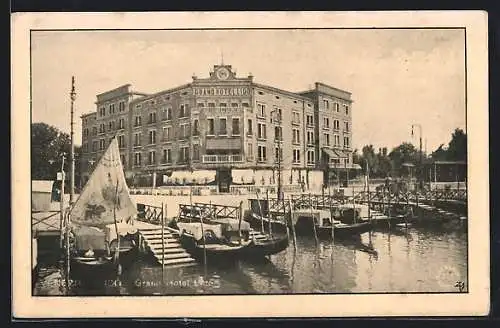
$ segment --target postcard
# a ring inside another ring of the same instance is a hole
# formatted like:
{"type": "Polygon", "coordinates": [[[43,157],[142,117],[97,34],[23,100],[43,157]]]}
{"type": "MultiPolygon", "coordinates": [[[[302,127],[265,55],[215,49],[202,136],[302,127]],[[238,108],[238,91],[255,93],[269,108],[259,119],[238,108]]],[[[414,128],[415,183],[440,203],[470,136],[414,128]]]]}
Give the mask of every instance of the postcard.
{"type": "Polygon", "coordinates": [[[125,317],[135,318],[252,317],[475,316],[489,313],[489,210],[487,13],[476,11],[394,12],[293,12],[17,13],[12,15],[12,246],[13,316],[17,318],[68,318],[125,317]],[[25,210],[31,199],[31,221],[25,210]]]}

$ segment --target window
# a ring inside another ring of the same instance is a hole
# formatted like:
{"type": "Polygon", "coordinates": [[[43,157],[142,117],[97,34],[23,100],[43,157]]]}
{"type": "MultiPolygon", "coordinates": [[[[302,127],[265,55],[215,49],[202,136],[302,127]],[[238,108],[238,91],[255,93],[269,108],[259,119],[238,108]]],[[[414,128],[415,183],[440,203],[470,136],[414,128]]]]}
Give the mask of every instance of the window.
{"type": "Polygon", "coordinates": [[[151,124],[156,123],[156,112],[151,112],[150,111],[149,116],[148,124],[151,124]]]}
{"type": "Polygon", "coordinates": [[[242,107],[250,107],[249,103],[245,102],[242,102],[242,107]]]}
{"type": "Polygon", "coordinates": [[[171,140],[171,127],[169,126],[167,127],[163,127],[163,132],[162,139],[163,141],[167,141],[171,140]]]}
{"type": "Polygon", "coordinates": [[[266,139],[266,125],[262,123],[258,123],[258,139],[266,139]]]}
{"type": "Polygon", "coordinates": [[[282,119],[282,112],[281,108],[278,108],[276,106],[272,112],[271,122],[280,123],[282,119]]]}
{"type": "Polygon", "coordinates": [[[134,166],[141,166],[141,153],[135,153],[134,156],[134,166]]]}
{"type": "Polygon", "coordinates": [[[247,135],[252,135],[253,133],[253,124],[252,119],[248,119],[248,124],[247,135]]]}
{"type": "Polygon", "coordinates": [[[99,150],[104,150],[105,146],[105,139],[100,139],[99,146],[99,150]]]}
{"type": "Polygon", "coordinates": [[[83,131],[83,136],[86,137],[88,136],[89,132],[88,128],[85,128],[83,131]]]}
{"type": "Polygon", "coordinates": [[[97,135],[97,127],[93,127],[92,130],[92,134],[93,136],[97,135]]]}
{"type": "Polygon", "coordinates": [[[314,164],[315,162],[314,150],[311,150],[307,151],[307,164],[314,164]]]}
{"type": "Polygon", "coordinates": [[[134,145],[135,147],[140,146],[141,146],[142,140],[141,141],[142,137],[142,133],[135,133],[134,136],[134,145]]]}
{"type": "Polygon", "coordinates": [[[339,103],[335,103],[334,106],[336,112],[339,112],[339,103]]]}
{"type": "Polygon", "coordinates": [[[238,103],[231,103],[231,107],[236,108],[239,106],[238,103]]]}
{"type": "Polygon", "coordinates": [[[343,107],[344,107],[345,115],[349,115],[349,106],[345,104],[343,107]]]}
{"type": "Polygon", "coordinates": [[[340,144],[340,139],[339,135],[334,135],[334,144],[335,146],[339,146],[340,144]]]}
{"type": "Polygon", "coordinates": [[[258,161],[261,162],[266,162],[266,147],[264,146],[258,146],[258,161]]]}
{"type": "Polygon", "coordinates": [[[293,163],[296,164],[300,164],[300,150],[298,149],[294,149],[293,152],[293,163]]]}
{"type": "Polygon", "coordinates": [[[193,147],[193,160],[195,161],[199,161],[200,157],[200,148],[198,144],[194,144],[193,147]]]}
{"type": "Polygon", "coordinates": [[[247,157],[249,160],[253,159],[253,145],[252,143],[248,143],[247,146],[247,157]]]}
{"type": "Polygon", "coordinates": [[[263,118],[266,116],[266,105],[264,104],[257,104],[257,116],[263,118]]]}
{"type": "Polygon", "coordinates": [[[115,112],[115,106],[114,104],[110,104],[109,108],[109,112],[110,114],[114,114],[115,112]]]}
{"type": "Polygon", "coordinates": [[[105,125],[101,123],[99,127],[99,133],[101,134],[105,133],[105,125]]]}
{"type": "Polygon", "coordinates": [[[119,135],[121,136],[118,136],[118,142],[119,148],[125,148],[126,144],[125,143],[125,137],[123,135],[119,135]]]}
{"type": "Polygon", "coordinates": [[[220,102],[219,105],[219,107],[223,107],[226,108],[227,107],[227,103],[223,102],[220,102]]]}
{"type": "Polygon", "coordinates": [[[188,161],[189,159],[189,148],[187,147],[181,147],[179,151],[179,161],[180,163],[184,163],[188,161]]]}
{"type": "Polygon", "coordinates": [[[199,134],[199,122],[197,119],[193,121],[193,136],[198,136],[199,134]]]}
{"type": "Polygon", "coordinates": [[[120,159],[123,166],[127,165],[126,164],[126,159],[125,155],[120,155],[120,159]]]}
{"type": "Polygon", "coordinates": [[[119,104],[119,112],[123,112],[125,109],[125,105],[124,101],[120,101],[119,104]]]}
{"type": "Polygon", "coordinates": [[[187,104],[184,104],[180,105],[180,112],[179,110],[180,114],[179,117],[187,117],[188,115],[188,106],[187,104]]]}
{"type": "Polygon", "coordinates": [[[119,128],[120,130],[125,128],[125,122],[123,118],[122,118],[120,119],[119,120],[119,128]]]}
{"type": "Polygon", "coordinates": [[[114,130],[114,124],[115,126],[114,122],[115,123],[114,121],[110,121],[109,123],[109,127],[108,131],[110,131],[114,130]]]}
{"type": "Polygon", "coordinates": [[[207,135],[213,135],[211,136],[215,135],[215,134],[214,130],[215,132],[214,119],[212,118],[210,118],[206,121],[208,121],[208,128],[207,135]]]}
{"type": "Polygon", "coordinates": [[[148,165],[155,165],[156,163],[156,153],[155,151],[151,151],[149,152],[148,161],[148,165]]]}
{"type": "Polygon", "coordinates": [[[101,107],[100,109],[99,107],[99,117],[101,117],[105,116],[105,111],[106,113],[105,107],[101,107]]]}
{"type": "Polygon", "coordinates": [[[325,99],[324,101],[323,99],[324,107],[324,108],[329,109],[329,101],[325,99]]]}
{"type": "Polygon", "coordinates": [[[98,141],[93,141],[92,146],[92,150],[93,152],[97,151],[98,147],[98,141]]]}
{"type": "Polygon", "coordinates": [[[219,118],[219,135],[227,135],[227,129],[226,122],[226,118],[219,118]]]}
{"type": "Polygon", "coordinates": [[[329,127],[329,119],[328,117],[324,117],[323,120],[323,128],[325,129],[329,129],[330,125],[329,127]]]}
{"type": "Polygon", "coordinates": [[[82,149],[84,153],[87,153],[88,151],[88,145],[89,144],[85,143],[82,145],[82,149]]]}
{"type": "Polygon", "coordinates": [[[137,127],[142,125],[142,117],[140,116],[135,116],[134,123],[134,127],[137,127]]]}
{"type": "Polygon", "coordinates": [[[298,129],[293,129],[292,131],[293,135],[292,139],[292,143],[296,144],[300,144],[300,130],[298,129]]]}
{"type": "Polygon", "coordinates": [[[333,121],[334,125],[333,126],[334,130],[338,130],[340,129],[340,125],[339,120],[335,120],[333,121]]]}
{"type": "Polygon", "coordinates": [[[310,145],[314,145],[314,132],[312,131],[307,131],[307,144],[310,145]]]}
{"type": "Polygon", "coordinates": [[[349,148],[349,137],[344,137],[344,148],[349,148]]]}
{"type": "Polygon", "coordinates": [[[211,102],[209,102],[208,105],[208,107],[215,107],[215,103],[211,102]]]}
{"type": "Polygon", "coordinates": [[[202,108],[204,107],[204,103],[199,103],[198,102],[197,107],[202,108]]]}
{"type": "Polygon", "coordinates": [[[275,136],[274,134],[275,141],[282,141],[283,139],[282,128],[277,126],[276,128],[275,126],[275,136]]]}
{"type": "Polygon", "coordinates": [[[347,122],[344,122],[344,131],[347,132],[349,131],[349,122],[345,121],[347,122]]]}
{"type": "Polygon", "coordinates": [[[282,149],[278,147],[276,147],[275,150],[275,160],[278,161],[278,160],[281,161],[283,160],[283,149],[282,149]]]}
{"type": "Polygon", "coordinates": [[[324,133],[324,141],[326,145],[326,146],[330,146],[330,134],[326,133],[324,133]]]}
{"type": "Polygon", "coordinates": [[[306,124],[309,126],[314,126],[314,119],[313,115],[309,115],[309,113],[306,117],[306,124]]]}
{"type": "Polygon", "coordinates": [[[172,159],[171,158],[171,149],[163,149],[162,163],[171,163],[172,159]]]}
{"type": "Polygon", "coordinates": [[[298,112],[293,112],[292,115],[292,124],[300,124],[300,113],[298,112]]]}
{"type": "Polygon", "coordinates": [[[187,123],[185,124],[181,124],[180,127],[180,138],[184,139],[189,137],[189,128],[187,123]]]}
{"type": "Polygon", "coordinates": [[[239,118],[232,118],[232,135],[235,136],[239,136],[240,134],[240,129],[239,118]]]}
{"type": "Polygon", "coordinates": [[[169,106],[168,108],[164,108],[162,111],[162,120],[171,120],[172,118],[172,110],[169,106]]]}
{"type": "Polygon", "coordinates": [[[150,132],[149,130],[149,144],[155,144],[156,142],[156,132],[155,130],[151,130],[150,132]]]}

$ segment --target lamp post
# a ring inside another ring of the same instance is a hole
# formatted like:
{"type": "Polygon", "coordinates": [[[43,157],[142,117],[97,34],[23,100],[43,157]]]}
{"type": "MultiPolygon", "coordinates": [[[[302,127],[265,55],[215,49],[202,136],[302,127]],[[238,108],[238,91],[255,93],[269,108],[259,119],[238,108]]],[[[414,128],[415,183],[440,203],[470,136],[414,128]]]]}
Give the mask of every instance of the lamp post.
{"type": "Polygon", "coordinates": [[[275,140],[278,144],[277,158],[278,172],[278,185],[277,196],[278,200],[282,200],[283,198],[282,192],[281,173],[281,152],[282,154],[281,146],[282,132],[277,134],[276,133],[276,127],[280,125],[281,120],[281,116],[277,109],[274,109],[271,113],[271,118],[275,124],[275,140]]]}
{"type": "Polygon", "coordinates": [[[418,127],[419,129],[419,163],[417,173],[417,177],[419,185],[418,188],[421,189],[422,180],[421,177],[422,156],[422,126],[419,124],[412,124],[412,128],[411,132],[412,138],[414,134],[414,127],[418,127]]]}
{"type": "Polygon", "coordinates": [[[72,85],[70,94],[71,104],[70,114],[71,116],[71,131],[70,135],[71,137],[70,160],[70,204],[72,204],[74,199],[74,191],[75,177],[75,173],[74,142],[74,122],[73,118],[74,114],[74,102],[76,98],[75,85],[75,79],[72,75],[72,85]]]}

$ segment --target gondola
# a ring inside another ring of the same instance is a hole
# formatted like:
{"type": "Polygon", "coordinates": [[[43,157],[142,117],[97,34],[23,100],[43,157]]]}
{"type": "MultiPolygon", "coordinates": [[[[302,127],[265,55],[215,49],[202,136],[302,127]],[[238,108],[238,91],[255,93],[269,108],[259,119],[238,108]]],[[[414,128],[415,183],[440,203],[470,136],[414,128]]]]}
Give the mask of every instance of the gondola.
{"type": "Polygon", "coordinates": [[[283,251],[288,247],[289,243],[289,239],[288,235],[278,234],[263,234],[256,232],[252,237],[252,241],[249,246],[244,250],[243,254],[245,257],[249,257],[254,258],[267,256],[277,254],[283,251]]]}
{"type": "Polygon", "coordinates": [[[135,240],[138,231],[131,225],[123,221],[137,216],[137,209],[130,196],[123,172],[117,140],[115,136],[99,161],[86,184],[81,194],[69,211],[67,218],[66,241],[65,246],[69,254],[70,270],[70,276],[81,281],[91,281],[115,278],[120,273],[122,266],[126,266],[133,261],[137,251],[137,244],[135,240]]]}

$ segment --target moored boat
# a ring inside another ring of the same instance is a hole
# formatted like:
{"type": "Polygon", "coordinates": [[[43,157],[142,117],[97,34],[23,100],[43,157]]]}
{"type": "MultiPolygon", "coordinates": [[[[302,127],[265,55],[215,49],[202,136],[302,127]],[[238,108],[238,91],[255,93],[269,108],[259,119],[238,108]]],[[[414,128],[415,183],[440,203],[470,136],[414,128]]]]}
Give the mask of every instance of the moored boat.
{"type": "Polygon", "coordinates": [[[66,245],[70,258],[70,275],[81,280],[93,280],[97,278],[108,279],[120,274],[121,266],[126,264],[133,259],[137,248],[135,238],[137,231],[129,222],[137,215],[137,209],[130,196],[123,172],[117,140],[115,136],[97,164],[79,197],[69,211],[67,221],[67,240],[66,245]],[[72,242],[68,241],[71,235],[72,242]]]}

